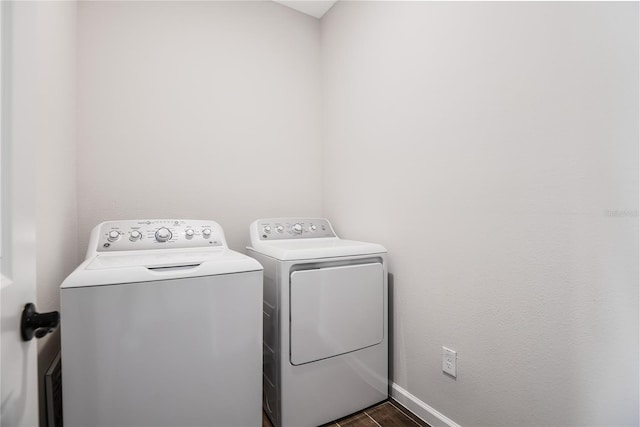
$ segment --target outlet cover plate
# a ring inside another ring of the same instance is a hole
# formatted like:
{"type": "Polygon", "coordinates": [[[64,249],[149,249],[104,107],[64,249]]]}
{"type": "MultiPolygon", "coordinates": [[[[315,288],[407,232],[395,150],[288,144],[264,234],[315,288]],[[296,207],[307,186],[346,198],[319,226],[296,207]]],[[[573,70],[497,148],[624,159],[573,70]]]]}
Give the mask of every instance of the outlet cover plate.
{"type": "Polygon", "coordinates": [[[456,378],[457,374],[457,353],[456,351],[443,346],[442,349],[442,370],[447,374],[455,378],[456,378]]]}

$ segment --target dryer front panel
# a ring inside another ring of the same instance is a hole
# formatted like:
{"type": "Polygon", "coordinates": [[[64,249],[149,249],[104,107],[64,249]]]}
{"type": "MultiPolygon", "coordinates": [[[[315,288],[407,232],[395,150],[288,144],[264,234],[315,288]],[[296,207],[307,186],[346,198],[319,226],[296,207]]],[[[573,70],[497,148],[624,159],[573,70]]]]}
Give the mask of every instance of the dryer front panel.
{"type": "Polygon", "coordinates": [[[384,327],[384,275],[382,263],[363,264],[295,271],[290,274],[290,360],[293,365],[299,365],[343,354],[378,344],[383,341],[384,327]]]}

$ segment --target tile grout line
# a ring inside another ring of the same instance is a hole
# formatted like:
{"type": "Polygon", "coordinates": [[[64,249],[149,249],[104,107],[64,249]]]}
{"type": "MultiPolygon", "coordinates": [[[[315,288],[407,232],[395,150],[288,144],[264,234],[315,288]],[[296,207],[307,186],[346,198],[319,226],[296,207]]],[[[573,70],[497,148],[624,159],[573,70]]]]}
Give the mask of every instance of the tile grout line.
{"type": "Polygon", "coordinates": [[[378,427],[382,427],[379,423],[366,412],[364,412],[366,416],[367,415],[378,427]]]}
{"type": "Polygon", "coordinates": [[[406,414],[405,412],[400,409],[390,401],[388,401],[396,410],[400,412],[414,423],[419,426],[422,427],[420,423],[419,423],[411,417],[406,414]]]}

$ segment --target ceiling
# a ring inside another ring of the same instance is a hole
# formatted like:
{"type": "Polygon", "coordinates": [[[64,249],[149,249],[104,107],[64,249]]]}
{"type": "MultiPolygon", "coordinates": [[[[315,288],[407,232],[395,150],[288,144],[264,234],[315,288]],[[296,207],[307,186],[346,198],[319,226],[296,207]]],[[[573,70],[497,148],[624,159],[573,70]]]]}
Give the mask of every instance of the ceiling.
{"type": "Polygon", "coordinates": [[[337,0],[273,0],[275,2],[296,10],[319,19],[335,4],[337,0]]]}

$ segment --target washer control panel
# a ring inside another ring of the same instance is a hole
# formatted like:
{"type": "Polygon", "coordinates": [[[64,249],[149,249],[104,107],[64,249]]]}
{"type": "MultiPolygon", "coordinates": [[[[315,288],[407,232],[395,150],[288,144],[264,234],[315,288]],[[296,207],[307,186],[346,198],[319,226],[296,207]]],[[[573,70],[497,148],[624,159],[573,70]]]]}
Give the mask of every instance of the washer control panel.
{"type": "Polygon", "coordinates": [[[256,221],[257,232],[261,240],[307,239],[310,238],[318,238],[337,237],[331,225],[327,219],[319,218],[309,219],[311,218],[277,218],[273,219],[265,219],[256,221]]]}
{"type": "Polygon", "coordinates": [[[99,252],[184,248],[221,247],[225,245],[224,236],[221,228],[216,222],[203,220],[168,220],[129,220],[104,222],[100,225],[99,236],[96,249],[99,252]]]}

